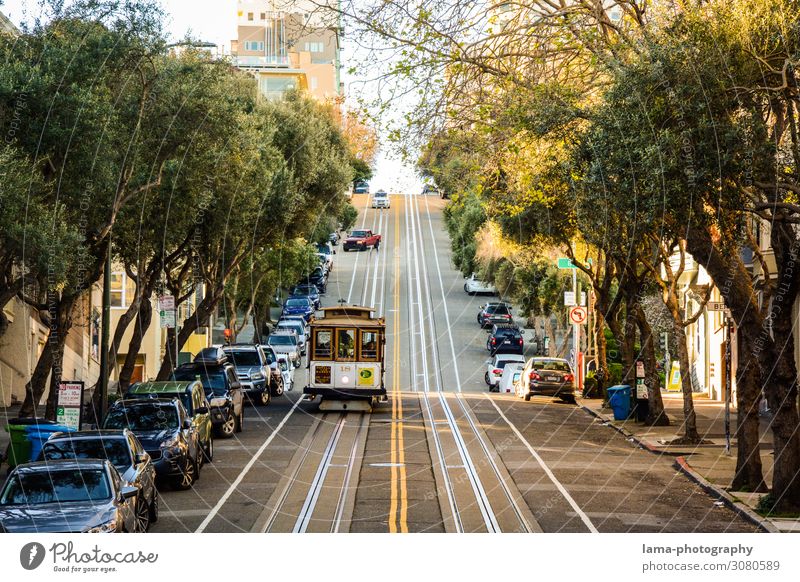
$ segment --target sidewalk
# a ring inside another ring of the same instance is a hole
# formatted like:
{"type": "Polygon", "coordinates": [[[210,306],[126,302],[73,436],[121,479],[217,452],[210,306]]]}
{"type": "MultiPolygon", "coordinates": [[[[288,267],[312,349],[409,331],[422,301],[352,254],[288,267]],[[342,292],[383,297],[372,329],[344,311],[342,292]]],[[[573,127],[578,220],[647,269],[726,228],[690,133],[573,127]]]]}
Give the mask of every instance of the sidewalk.
{"type": "MultiPolygon", "coordinates": [[[[709,400],[703,395],[695,395],[694,404],[697,417],[697,428],[702,438],[711,443],[694,446],[666,444],[682,435],[683,405],[681,393],[662,393],[665,410],[672,424],[665,427],[648,427],[631,419],[624,421],[614,421],[611,409],[602,409],[602,401],[598,399],[578,399],[578,404],[588,412],[615,429],[643,448],[655,454],[675,456],[675,467],[707,491],[737,511],[744,517],[758,524],[767,531],[800,532],[800,519],[765,518],[756,513],[755,509],[762,494],[729,491],[736,465],[736,441],[734,435],[736,424],[736,410],[731,408],[731,456],[725,454],[724,403],[709,400]]],[[[770,484],[772,478],[772,435],[768,427],[769,417],[762,417],[761,428],[761,458],[765,481],[770,484]]]]}

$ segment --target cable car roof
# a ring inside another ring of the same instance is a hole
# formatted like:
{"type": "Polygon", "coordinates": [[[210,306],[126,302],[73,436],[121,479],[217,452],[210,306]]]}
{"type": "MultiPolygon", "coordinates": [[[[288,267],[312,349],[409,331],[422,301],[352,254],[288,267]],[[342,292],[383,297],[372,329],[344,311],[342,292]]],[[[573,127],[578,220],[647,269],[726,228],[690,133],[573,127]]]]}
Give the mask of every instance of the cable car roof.
{"type": "Polygon", "coordinates": [[[321,308],[322,317],[312,319],[309,324],[319,326],[384,326],[385,322],[384,318],[376,318],[371,315],[376,310],[372,307],[354,306],[337,306],[321,308]]]}

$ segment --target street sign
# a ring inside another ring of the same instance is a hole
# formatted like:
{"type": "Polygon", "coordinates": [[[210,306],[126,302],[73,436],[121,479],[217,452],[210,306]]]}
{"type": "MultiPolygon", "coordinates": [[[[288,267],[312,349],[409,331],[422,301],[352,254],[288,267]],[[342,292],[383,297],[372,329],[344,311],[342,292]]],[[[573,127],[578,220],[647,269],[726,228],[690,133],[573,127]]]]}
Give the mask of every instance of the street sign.
{"type": "Polygon", "coordinates": [[[176,328],[175,300],[174,296],[168,295],[161,295],[158,299],[160,322],[160,328],[176,328]]]}
{"type": "MultiPolygon", "coordinates": [[[[576,267],[572,260],[567,257],[562,257],[557,259],[557,267],[560,269],[575,269],[576,267]]],[[[587,264],[591,266],[593,264],[593,260],[590,257],[587,261],[587,264]]]]}
{"type": "Polygon", "coordinates": [[[680,367],[679,362],[673,361],[671,365],[670,373],[667,384],[667,391],[672,392],[677,392],[682,390],[682,385],[680,367]]]}
{"type": "Polygon", "coordinates": [[[725,306],[724,302],[715,302],[709,301],[706,305],[706,309],[709,311],[725,311],[725,306]]]}
{"type": "Polygon", "coordinates": [[[83,400],[84,384],[82,381],[65,381],[58,384],[58,389],[56,411],[56,420],[58,424],[70,427],[80,431],[81,425],[81,412],[83,400]]]}
{"type": "MultiPolygon", "coordinates": [[[[573,291],[564,291],[564,306],[572,306],[576,305],[576,293],[573,291]]],[[[580,305],[585,306],[586,304],[586,292],[581,292],[580,297],[580,305]]]]}
{"type": "Polygon", "coordinates": [[[640,360],[639,360],[637,361],[636,362],[636,378],[645,378],[645,371],[644,362],[640,360]]]}
{"type": "Polygon", "coordinates": [[[579,306],[572,306],[569,311],[569,317],[570,321],[574,324],[585,324],[587,317],[587,311],[585,307],[579,306]]]}

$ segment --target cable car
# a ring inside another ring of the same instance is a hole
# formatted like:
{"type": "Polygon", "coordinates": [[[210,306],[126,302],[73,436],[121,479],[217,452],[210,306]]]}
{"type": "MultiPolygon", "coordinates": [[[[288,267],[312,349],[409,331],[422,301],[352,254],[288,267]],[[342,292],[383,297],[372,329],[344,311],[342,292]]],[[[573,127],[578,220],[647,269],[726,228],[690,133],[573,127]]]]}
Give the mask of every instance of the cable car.
{"type": "Polygon", "coordinates": [[[313,317],[310,323],[310,340],[308,352],[309,380],[303,392],[312,399],[319,395],[322,399],[320,408],[328,410],[367,409],[375,400],[386,401],[386,390],[384,384],[385,319],[373,317],[374,308],[355,306],[338,306],[321,309],[321,318],[313,317]]]}

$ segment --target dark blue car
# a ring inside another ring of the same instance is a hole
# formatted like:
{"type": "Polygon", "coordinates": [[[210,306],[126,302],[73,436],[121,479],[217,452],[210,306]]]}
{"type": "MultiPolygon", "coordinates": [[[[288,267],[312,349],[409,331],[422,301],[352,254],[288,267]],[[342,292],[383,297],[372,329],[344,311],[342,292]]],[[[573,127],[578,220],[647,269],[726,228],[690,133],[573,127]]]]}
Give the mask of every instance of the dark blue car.
{"type": "Polygon", "coordinates": [[[294,315],[302,315],[307,322],[315,311],[312,301],[307,297],[289,297],[284,304],[281,316],[294,315]]]}

